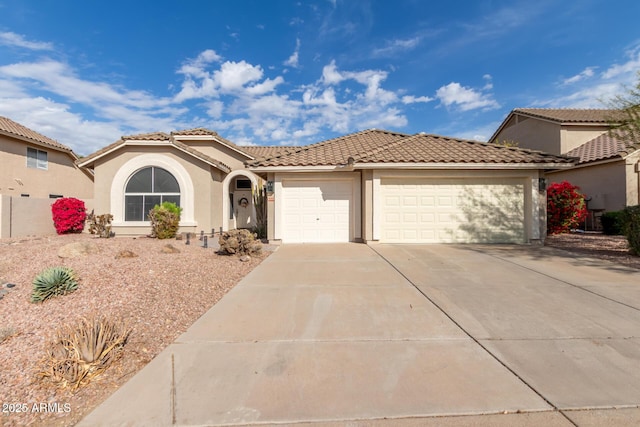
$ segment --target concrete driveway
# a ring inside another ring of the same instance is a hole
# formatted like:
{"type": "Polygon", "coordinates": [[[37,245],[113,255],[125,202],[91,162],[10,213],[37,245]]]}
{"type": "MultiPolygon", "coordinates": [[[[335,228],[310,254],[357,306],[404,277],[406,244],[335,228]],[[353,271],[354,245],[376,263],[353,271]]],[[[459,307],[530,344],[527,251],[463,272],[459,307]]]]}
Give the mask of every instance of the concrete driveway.
{"type": "Polygon", "coordinates": [[[240,424],[387,425],[505,425],[640,425],[640,273],[598,260],[571,257],[564,251],[520,246],[376,245],[344,244],[340,245],[284,245],[260,265],[173,344],[79,424],[84,425],[229,425],[240,424]]]}

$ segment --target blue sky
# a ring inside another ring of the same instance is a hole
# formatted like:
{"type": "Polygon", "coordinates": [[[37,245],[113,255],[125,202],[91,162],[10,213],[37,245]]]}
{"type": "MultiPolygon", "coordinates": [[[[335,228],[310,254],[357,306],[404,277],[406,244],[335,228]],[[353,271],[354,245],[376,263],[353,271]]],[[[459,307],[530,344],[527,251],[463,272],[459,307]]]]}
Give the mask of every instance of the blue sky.
{"type": "Polygon", "coordinates": [[[206,127],[239,144],[266,145],[310,143],[369,128],[386,129],[408,133],[424,132],[486,141],[514,107],[603,108],[602,102],[636,82],[636,73],[640,68],[640,3],[636,0],[508,0],[434,2],[419,0],[370,1],[366,0],[268,1],[123,1],[93,2],[0,0],[0,114],[70,146],[83,156],[117,140],[122,135],[206,127]]]}

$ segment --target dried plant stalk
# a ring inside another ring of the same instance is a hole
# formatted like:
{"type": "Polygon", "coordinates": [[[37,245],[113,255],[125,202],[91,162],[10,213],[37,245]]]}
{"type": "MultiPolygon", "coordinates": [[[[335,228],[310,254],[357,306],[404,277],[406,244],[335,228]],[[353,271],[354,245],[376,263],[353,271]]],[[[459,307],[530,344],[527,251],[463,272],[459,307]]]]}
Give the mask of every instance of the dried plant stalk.
{"type": "Polygon", "coordinates": [[[45,356],[41,363],[40,377],[47,378],[59,386],[75,389],[87,383],[106,369],[122,356],[122,350],[130,333],[130,329],[122,323],[95,316],[88,319],[84,317],[77,326],[73,327],[66,325],[56,332],[55,340],[47,347],[45,356]]]}

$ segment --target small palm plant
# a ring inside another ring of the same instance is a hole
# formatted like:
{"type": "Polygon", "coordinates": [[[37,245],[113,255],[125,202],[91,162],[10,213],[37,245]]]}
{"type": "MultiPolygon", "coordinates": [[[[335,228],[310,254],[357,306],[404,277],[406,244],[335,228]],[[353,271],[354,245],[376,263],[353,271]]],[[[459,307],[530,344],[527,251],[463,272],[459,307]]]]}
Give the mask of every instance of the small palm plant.
{"type": "Polygon", "coordinates": [[[42,302],[54,296],[67,294],[76,290],[78,285],[76,273],[71,268],[65,267],[53,267],[45,270],[36,277],[33,282],[33,288],[31,298],[31,302],[36,303],[42,302]]]}

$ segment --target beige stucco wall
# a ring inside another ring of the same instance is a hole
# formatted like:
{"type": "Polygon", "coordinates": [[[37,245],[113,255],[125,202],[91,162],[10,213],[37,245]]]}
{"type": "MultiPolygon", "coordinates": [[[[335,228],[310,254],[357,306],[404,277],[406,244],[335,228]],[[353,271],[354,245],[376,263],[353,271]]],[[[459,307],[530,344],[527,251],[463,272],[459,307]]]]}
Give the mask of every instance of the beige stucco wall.
{"type": "Polygon", "coordinates": [[[606,126],[594,125],[564,125],[540,119],[536,119],[518,115],[515,115],[508,123],[508,124],[496,137],[496,142],[511,141],[517,142],[519,148],[526,148],[543,151],[553,154],[563,154],[606,132],[608,128],[606,126]]]}
{"type": "Polygon", "coordinates": [[[89,175],[77,168],[72,157],[66,153],[29,143],[0,134],[0,194],[19,196],[26,194],[34,198],[48,198],[50,194],[60,195],[82,199],[93,199],[93,182],[89,175]],[[26,159],[27,147],[33,148],[47,152],[48,165],[47,170],[28,168],[26,159]]]}
{"type": "Polygon", "coordinates": [[[561,135],[561,153],[566,153],[597,137],[608,131],[608,127],[600,126],[585,126],[574,125],[570,126],[562,126],[561,135]]]}
{"type": "Polygon", "coordinates": [[[516,115],[512,125],[504,128],[496,137],[496,141],[500,143],[504,141],[513,141],[517,143],[519,148],[526,148],[543,151],[554,154],[561,154],[560,148],[561,126],[555,123],[533,119],[516,115]]]}
{"type": "Polygon", "coordinates": [[[623,209],[625,206],[638,204],[638,196],[639,176],[635,171],[634,158],[628,158],[626,162],[622,159],[615,161],[591,165],[587,167],[577,167],[564,171],[552,172],[547,175],[550,182],[556,182],[567,181],[579,187],[581,192],[588,198],[592,198],[588,205],[589,209],[603,209],[607,211],[615,211],[623,209]]]}
{"type": "MultiPolygon", "coordinates": [[[[182,224],[180,231],[198,232],[202,230],[208,233],[213,228],[218,229],[222,224],[222,186],[221,182],[224,174],[217,169],[189,155],[171,147],[148,147],[132,146],[122,148],[97,160],[94,165],[95,177],[95,208],[97,214],[110,213],[123,220],[118,221],[114,217],[114,231],[119,235],[132,235],[147,234],[151,231],[148,225],[137,223],[123,223],[124,212],[114,212],[117,208],[111,206],[112,190],[114,179],[119,170],[129,162],[141,156],[158,155],[165,156],[175,161],[187,171],[193,187],[192,191],[194,196],[192,208],[194,223],[182,224]]],[[[181,188],[181,193],[184,194],[185,189],[181,188]]],[[[122,193],[122,199],[124,192],[124,187],[122,193]]]]}
{"type": "Polygon", "coordinates": [[[202,153],[211,157],[223,163],[231,168],[232,170],[243,169],[244,167],[243,161],[249,158],[213,140],[205,141],[195,140],[181,140],[179,141],[197,150],[202,153]]]}

